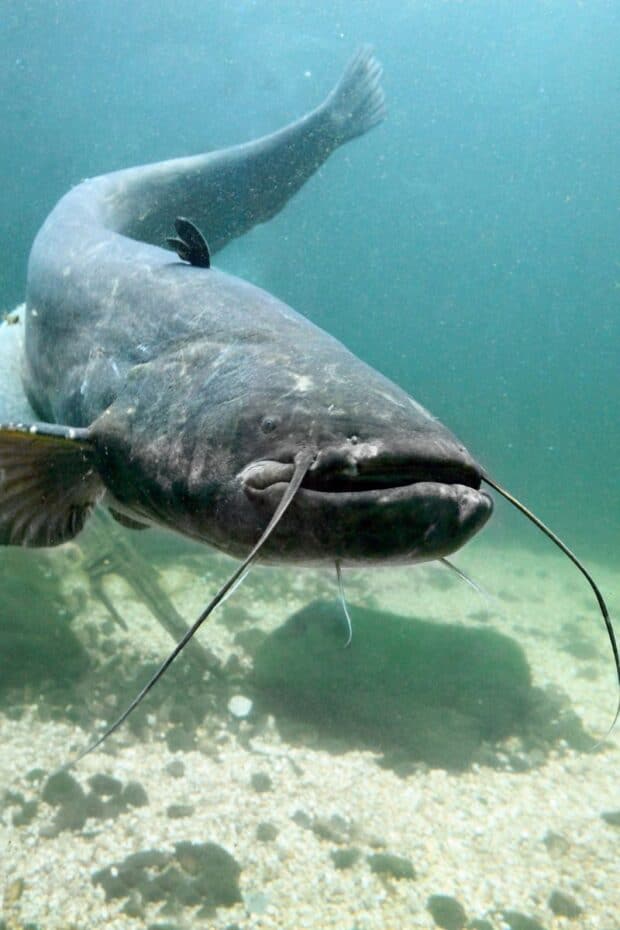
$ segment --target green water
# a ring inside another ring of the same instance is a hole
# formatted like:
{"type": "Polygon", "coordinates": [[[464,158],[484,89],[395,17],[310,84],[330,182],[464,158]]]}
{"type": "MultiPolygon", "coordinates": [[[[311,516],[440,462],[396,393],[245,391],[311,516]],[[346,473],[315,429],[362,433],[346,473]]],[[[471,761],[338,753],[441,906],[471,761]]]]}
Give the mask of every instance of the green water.
{"type": "Polygon", "coordinates": [[[3,4],[0,52],[2,265],[0,272],[2,303],[7,309],[23,297],[27,254],[34,234],[57,198],[81,178],[125,166],[242,141],[278,127],[322,98],[354,47],[371,41],[384,66],[389,119],[367,138],[337,153],[281,216],[220,256],[217,261],[274,291],[406,388],[449,425],[496,475],[535,506],[582,551],[610,558],[618,537],[620,287],[618,263],[620,220],[616,204],[619,111],[617,46],[620,33],[620,10],[612,0],[584,4],[559,2],[266,3],[134,2],[7,2],[3,4]]]}
{"type": "MultiPolygon", "coordinates": [[[[455,560],[491,593],[482,596],[441,570],[346,578],[355,634],[350,652],[333,573],[255,570],[200,640],[214,655],[189,657],[137,713],[117,748],[87,759],[73,781],[49,781],[49,773],[85,745],[94,729],[123,709],[171,645],[152,608],[161,590],[189,622],[231,571],[233,563],[162,534],[117,534],[140,553],[134,563],[93,527],[62,552],[0,552],[0,930],[116,928],[301,928],[365,930],[442,926],[502,930],[566,927],[568,905],[548,902],[557,889],[581,902],[584,930],[617,930],[617,826],[602,816],[619,813],[617,746],[587,754],[613,713],[615,694],[609,651],[586,585],[515,512],[500,504],[489,529],[455,560]],[[255,717],[239,722],[227,707],[238,693],[252,696],[255,717]],[[521,844],[518,859],[505,864],[507,821],[521,844]],[[293,902],[305,893],[317,903],[309,916],[293,902]],[[526,816],[539,790],[541,809],[534,823],[526,816]],[[86,780],[99,773],[118,778],[107,786],[86,780]]],[[[338,151],[279,216],[219,253],[217,264],[277,294],[410,392],[453,430],[497,479],[534,508],[595,571],[616,615],[620,609],[618,576],[620,423],[620,215],[617,198],[620,151],[620,8],[615,1],[313,2],[163,0],[3,0],[0,11],[0,246],[0,309],[9,310],[24,299],[28,248],[57,198],[83,178],[126,166],[231,145],[274,130],[322,100],[356,46],[371,41],[383,66],[389,118],[369,135],[338,151]]]]}

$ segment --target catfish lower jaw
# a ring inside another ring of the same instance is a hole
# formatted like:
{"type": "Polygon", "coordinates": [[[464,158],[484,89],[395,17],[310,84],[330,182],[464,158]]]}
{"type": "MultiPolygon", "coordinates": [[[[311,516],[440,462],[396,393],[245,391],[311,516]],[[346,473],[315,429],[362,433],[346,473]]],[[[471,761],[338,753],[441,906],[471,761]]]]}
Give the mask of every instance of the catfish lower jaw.
{"type": "MultiPolygon", "coordinates": [[[[427,481],[369,488],[361,481],[355,486],[360,490],[336,489],[332,480],[328,491],[302,484],[280,525],[261,553],[261,559],[321,563],[339,558],[347,564],[393,564],[419,562],[444,557],[456,551],[483,527],[491,515],[493,507],[492,499],[487,493],[465,484],[427,481]]],[[[255,506],[259,524],[267,523],[285,493],[294,466],[273,462],[255,462],[240,475],[244,495],[255,506]],[[281,478],[269,483],[268,478],[281,478]]]]}

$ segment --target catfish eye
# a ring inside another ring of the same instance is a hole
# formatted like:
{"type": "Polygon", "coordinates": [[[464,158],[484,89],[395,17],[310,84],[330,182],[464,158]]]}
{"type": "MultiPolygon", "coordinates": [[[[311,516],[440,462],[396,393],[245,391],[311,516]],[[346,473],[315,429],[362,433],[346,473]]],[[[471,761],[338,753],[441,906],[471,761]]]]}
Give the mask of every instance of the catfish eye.
{"type": "Polygon", "coordinates": [[[279,419],[274,416],[266,416],[262,419],[260,427],[263,433],[268,434],[274,432],[277,428],[279,424],[279,419]]]}

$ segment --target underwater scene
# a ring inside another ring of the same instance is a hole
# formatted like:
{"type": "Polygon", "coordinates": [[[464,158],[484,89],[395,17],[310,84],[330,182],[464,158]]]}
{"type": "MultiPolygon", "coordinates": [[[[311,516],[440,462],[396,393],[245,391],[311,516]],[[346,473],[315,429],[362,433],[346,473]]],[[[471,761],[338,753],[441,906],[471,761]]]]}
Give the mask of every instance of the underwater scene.
{"type": "Polygon", "coordinates": [[[247,0],[4,0],[0,21],[0,201],[4,215],[0,272],[0,930],[620,930],[620,723],[614,722],[619,700],[620,222],[617,199],[620,156],[620,7],[612,0],[334,0],[324,3],[247,0]]]}

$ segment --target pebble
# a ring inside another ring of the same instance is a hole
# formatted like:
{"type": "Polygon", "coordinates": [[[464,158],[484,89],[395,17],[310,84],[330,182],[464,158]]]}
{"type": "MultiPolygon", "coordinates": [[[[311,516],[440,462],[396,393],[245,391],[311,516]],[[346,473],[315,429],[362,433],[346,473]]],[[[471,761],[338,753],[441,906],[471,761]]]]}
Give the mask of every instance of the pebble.
{"type": "Polygon", "coordinates": [[[135,807],[140,807],[148,805],[149,801],[147,793],[143,786],[138,781],[129,781],[126,785],[122,792],[121,798],[127,805],[135,807]]]}
{"type": "Polygon", "coordinates": [[[168,763],[165,768],[166,773],[175,778],[182,778],[185,774],[185,767],[182,761],[175,759],[168,763]]]}
{"type": "Polygon", "coordinates": [[[549,831],[545,835],[543,842],[551,856],[558,857],[566,854],[569,852],[570,846],[569,842],[563,835],[549,831]]]}
{"type": "Polygon", "coordinates": [[[270,776],[266,773],[260,772],[256,772],[251,775],[251,785],[254,790],[259,793],[263,793],[271,791],[273,787],[273,784],[270,776]]]}
{"type": "Polygon", "coordinates": [[[467,916],[464,908],[454,897],[439,894],[430,896],[427,901],[427,908],[431,914],[436,925],[444,930],[462,930],[467,921],[467,916]]]}
{"type": "Polygon", "coordinates": [[[38,782],[42,780],[47,774],[43,768],[36,767],[27,772],[25,777],[27,781],[32,782],[38,782]]]}
{"type": "Polygon", "coordinates": [[[188,804],[176,803],[168,806],[166,810],[166,814],[169,818],[178,819],[193,816],[195,809],[193,806],[188,804]]]}
{"type": "Polygon", "coordinates": [[[510,930],[545,930],[544,926],[535,919],[517,911],[509,910],[502,913],[503,918],[510,930]]]}
{"type": "Polygon", "coordinates": [[[298,826],[304,829],[310,829],[312,825],[312,818],[303,809],[297,809],[293,814],[291,818],[298,826]]]}
{"type": "Polygon", "coordinates": [[[54,806],[80,804],[85,800],[85,794],[81,786],[74,777],[67,772],[57,772],[49,777],[42,791],[42,799],[49,804],[54,806]]]}
{"type": "Polygon", "coordinates": [[[256,837],[259,842],[273,842],[277,837],[279,831],[275,825],[266,821],[264,821],[259,823],[256,829],[256,837]]]}
{"type": "Polygon", "coordinates": [[[573,896],[558,890],[554,890],[551,894],[548,901],[548,906],[555,915],[570,918],[575,918],[581,915],[583,911],[582,907],[578,904],[576,900],[573,896]]]}
{"type": "Polygon", "coordinates": [[[245,719],[251,714],[253,707],[253,701],[242,695],[236,695],[231,697],[228,703],[228,709],[231,714],[238,719],[245,719]]]}
{"type": "Polygon", "coordinates": [[[389,853],[376,853],[368,856],[367,861],[372,871],[378,874],[388,875],[397,879],[416,879],[416,874],[413,865],[409,859],[404,857],[389,853]]]}
{"type": "Polygon", "coordinates": [[[92,776],[88,779],[88,783],[95,794],[101,797],[111,797],[120,795],[123,787],[122,782],[118,779],[103,773],[99,773],[92,776]]]}
{"type": "Polygon", "coordinates": [[[361,857],[361,850],[355,847],[348,847],[335,849],[330,852],[330,856],[336,868],[340,870],[352,868],[361,857]]]}
{"type": "Polygon", "coordinates": [[[320,838],[332,842],[341,843],[346,842],[350,839],[351,829],[347,821],[341,815],[335,814],[329,818],[319,817],[313,819],[311,826],[312,831],[320,838]]]}
{"type": "Polygon", "coordinates": [[[33,821],[38,811],[38,803],[35,799],[30,801],[23,801],[19,810],[14,812],[12,816],[12,824],[17,827],[27,825],[33,821]]]}

